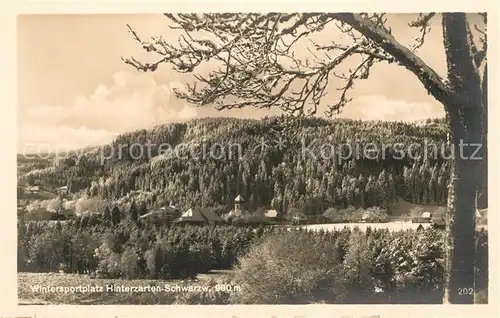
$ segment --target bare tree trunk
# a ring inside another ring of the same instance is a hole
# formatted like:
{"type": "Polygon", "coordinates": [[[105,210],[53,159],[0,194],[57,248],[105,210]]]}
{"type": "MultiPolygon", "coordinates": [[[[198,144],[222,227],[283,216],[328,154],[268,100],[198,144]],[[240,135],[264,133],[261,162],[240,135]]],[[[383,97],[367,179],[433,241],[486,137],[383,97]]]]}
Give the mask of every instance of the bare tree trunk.
{"type": "MultiPolygon", "coordinates": [[[[476,222],[475,218],[477,205],[477,197],[483,164],[483,158],[480,149],[482,142],[482,130],[472,129],[466,133],[465,138],[458,138],[454,137],[453,141],[455,156],[451,171],[450,187],[448,200],[446,238],[446,252],[445,303],[460,304],[474,304],[474,286],[476,238],[476,222]]],[[[470,112],[470,117],[478,114],[470,112]]]]}
{"type": "MultiPolygon", "coordinates": [[[[450,277],[449,273],[451,272],[451,261],[453,245],[453,239],[451,231],[451,226],[453,219],[453,214],[455,210],[456,201],[455,200],[456,196],[455,195],[455,165],[453,162],[450,169],[450,177],[448,187],[447,206],[445,218],[445,223],[446,225],[444,239],[445,258],[444,271],[445,275],[444,284],[444,295],[443,304],[451,304],[450,295],[450,277]]],[[[447,143],[449,147],[451,144],[449,134],[448,137],[447,143]]]]}
{"type": "MultiPolygon", "coordinates": [[[[450,179],[448,183],[448,193],[446,210],[445,221],[446,226],[444,236],[444,250],[445,254],[444,271],[444,293],[443,304],[450,304],[450,292],[449,288],[450,283],[451,261],[451,257],[453,246],[453,238],[451,234],[451,224],[453,220],[453,213],[455,210],[456,201],[455,203],[455,163],[453,162],[450,168],[450,179]]],[[[446,141],[447,146],[451,147],[450,133],[448,133],[446,141]]],[[[445,120],[449,121],[449,116],[447,115],[445,120]]]]}
{"type": "Polygon", "coordinates": [[[451,229],[453,237],[454,247],[451,260],[450,285],[450,299],[452,303],[458,303],[473,304],[474,294],[474,266],[476,238],[475,239],[476,228],[475,219],[477,186],[479,168],[476,162],[458,160],[456,167],[457,176],[456,183],[456,202],[454,219],[451,225],[451,229]]]}
{"type": "Polygon", "coordinates": [[[447,57],[448,79],[454,90],[453,101],[444,105],[449,116],[452,135],[454,158],[453,169],[453,177],[450,181],[450,196],[448,202],[446,246],[447,250],[445,282],[445,301],[454,304],[474,304],[474,270],[476,242],[475,236],[476,232],[475,218],[478,189],[483,160],[480,148],[483,141],[484,118],[483,107],[483,97],[479,70],[475,63],[471,40],[468,36],[469,31],[465,13],[444,13],[443,18],[443,28],[445,52],[447,57]]]}
{"type": "Polygon", "coordinates": [[[478,208],[482,209],[488,207],[488,150],[487,146],[488,124],[488,105],[487,82],[487,64],[485,66],[482,84],[482,92],[483,114],[483,132],[481,153],[483,157],[481,172],[481,179],[479,187],[480,191],[478,201],[478,208]]]}
{"type": "MultiPolygon", "coordinates": [[[[481,152],[482,158],[480,179],[478,187],[478,192],[477,209],[484,209],[488,207],[488,147],[487,143],[488,127],[488,106],[487,83],[488,74],[487,73],[487,63],[485,66],[482,84],[483,123],[482,145],[481,152]]],[[[488,238],[486,235],[486,242],[476,241],[475,268],[476,266],[475,285],[475,296],[480,292],[484,293],[486,300],[488,293],[488,278],[489,274],[487,246],[485,251],[483,244],[488,244],[488,238]]],[[[479,302],[484,303],[485,299],[480,297],[477,299],[475,298],[475,303],[479,302]]]]}

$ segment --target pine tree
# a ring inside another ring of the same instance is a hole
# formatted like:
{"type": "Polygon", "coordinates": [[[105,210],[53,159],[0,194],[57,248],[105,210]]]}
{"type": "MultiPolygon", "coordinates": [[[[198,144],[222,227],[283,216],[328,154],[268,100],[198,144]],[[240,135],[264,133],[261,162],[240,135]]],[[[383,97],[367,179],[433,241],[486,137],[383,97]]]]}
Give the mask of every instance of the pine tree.
{"type": "Polygon", "coordinates": [[[429,203],[432,204],[438,204],[437,200],[437,168],[435,164],[431,169],[430,173],[429,186],[428,184],[429,192],[429,203]]]}
{"type": "Polygon", "coordinates": [[[112,214],[109,208],[109,206],[106,206],[103,214],[102,215],[103,222],[106,224],[111,224],[112,220],[112,214]]]}
{"type": "Polygon", "coordinates": [[[139,215],[138,207],[137,206],[135,200],[132,200],[129,210],[129,216],[131,221],[136,222],[137,222],[139,215]]]}
{"type": "Polygon", "coordinates": [[[351,175],[355,174],[356,170],[356,163],[354,159],[350,159],[346,166],[346,173],[351,175]]]}
{"type": "Polygon", "coordinates": [[[368,181],[365,187],[366,206],[369,207],[375,206],[377,204],[376,203],[375,182],[373,177],[370,175],[368,179],[368,181]]]}
{"type": "Polygon", "coordinates": [[[335,205],[336,203],[336,190],[334,182],[333,177],[330,173],[328,176],[327,193],[327,199],[331,206],[335,205]]]}
{"type": "Polygon", "coordinates": [[[428,197],[429,187],[430,173],[427,160],[424,160],[423,164],[422,165],[419,170],[419,178],[421,186],[420,197],[420,202],[424,204],[427,204],[429,199],[428,197]]]}
{"type": "Polygon", "coordinates": [[[361,173],[358,178],[357,183],[358,201],[358,205],[363,208],[367,207],[366,206],[365,189],[366,185],[366,181],[364,175],[361,173]]]}
{"type": "Polygon", "coordinates": [[[120,223],[121,219],[121,212],[118,207],[119,206],[114,206],[111,213],[111,219],[113,226],[117,226],[120,223]]]}
{"type": "Polygon", "coordinates": [[[24,219],[24,213],[18,217],[17,230],[17,261],[18,271],[24,271],[26,266],[26,262],[29,257],[29,248],[28,244],[29,240],[29,233],[28,228],[24,219]]]}
{"type": "Polygon", "coordinates": [[[387,180],[387,187],[388,199],[390,204],[395,203],[395,202],[397,198],[396,191],[396,187],[392,172],[390,173],[387,180]]]}
{"type": "Polygon", "coordinates": [[[412,191],[413,191],[411,186],[412,180],[411,181],[412,176],[411,173],[411,169],[406,166],[404,166],[403,171],[404,195],[404,199],[410,201],[412,196],[412,191]]]}
{"type": "Polygon", "coordinates": [[[411,169],[411,181],[412,179],[411,186],[412,184],[411,189],[412,200],[411,201],[415,203],[420,203],[420,190],[421,186],[419,178],[417,161],[416,163],[415,161],[411,169]]]}
{"type": "Polygon", "coordinates": [[[387,208],[389,207],[389,203],[387,189],[388,189],[385,170],[382,170],[378,177],[376,184],[376,191],[375,191],[377,198],[377,205],[383,208],[387,208]]]}
{"type": "Polygon", "coordinates": [[[139,206],[139,216],[142,216],[149,212],[148,211],[147,205],[145,201],[141,201],[141,202],[139,206]]]}
{"type": "Polygon", "coordinates": [[[367,297],[371,296],[373,289],[373,281],[370,272],[370,265],[372,253],[368,245],[366,234],[357,229],[355,229],[351,234],[349,241],[346,255],[343,263],[344,271],[344,278],[347,284],[348,290],[355,292],[351,297],[355,297],[360,299],[350,299],[358,302],[367,297]]]}

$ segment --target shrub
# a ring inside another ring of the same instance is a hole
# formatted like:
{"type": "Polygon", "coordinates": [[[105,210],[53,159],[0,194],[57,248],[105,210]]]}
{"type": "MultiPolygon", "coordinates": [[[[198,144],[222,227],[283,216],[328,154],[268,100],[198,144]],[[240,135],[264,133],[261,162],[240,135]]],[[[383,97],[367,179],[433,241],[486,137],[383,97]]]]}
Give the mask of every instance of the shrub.
{"type": "Polygon", "coordinates": [[[103,278],[119,278],[122,274],[121,262],[121,258],[120,254],[113,252],[105,241],[100,247],[95,250],[94,256],[98,261],[98,266],[96,272],[97,276],[103,278]]]}
{"type": "Polygon", "coordinates": [[[246,255],[242,257],[235,270],[235,283],[241,287],[241,292],[231,294],[231,303],[262,304],[291,303],[330,302],[338,296],[338,282],[340,271],[340,265],[334,251],[331,247],[331,243],[310,232],[299,230],[268,235],[260,244],[254,245],[246,255]]]}
{"type": "Polygon", "coordinates": [[[344,209],[329,208],[324,212],[323,217],[324,217],[332,223],[346,223],[351,222],[354,212],[355,214],[355,209],[352,207],[348,207],[350,208],[344,209]]]}
{"type": "Polygon", "coordinates": [[[387,210],[383,209],[379,207],[371,207],[366,210],[366,212],[368,217],[367,222],[380,223],[384,223],[388,221],[388,215],[387,210]]]}
{"type": "Polygon", "coordinates": [[[138,273],[139,273],[137,264],[138,260],[138,256],[130,249],[126,249],[122,254],[120,259],[121,271],[125,276],[126,278],[130,279],[134,279],[138,277],[138,273]]]}
{"type": "Polygon", "coordinates": [[[368,247],[366,235],[357,228],[355,228],[352,233],[350,238],[346,255],[343,264],[343,274],[345,287],[347,295],[345,300],[349,302],[358,303],[362,302],[366,298],[371,296],[374,290],[374,285],[372,276],[370,272],[370,267],[372,256],[372,252],[368,247]]]}
{"type": "Polygon", "coordinates": [[[417,206],[410,209],[410,216],[413,218],[422,216],[422,214],[424,211],[425,210],[421,207],[417,206]]]}
{"type": "MultiPolygon", "coordinates": [[[[254,230],[248,227],[226,226],[173,226],[163,225],[159,227],[131,228],[123,222],[111,228],[104,223],[82,227],[80,223],[62,223],[60,228],[52,227],[48,224],[29,222],[23,225],[19,224],[19,265],[22,270],[37,272],[54,272],[61,270],[82,273],[93,273],[102,278],[133,278],[170,279],[194,277],[212,269],[230,269],[239,261],[236,271],[237,284],[245,290],[231,296],[231,301],[238,303],[305,303],[309,302],[420,303],[440,303],[442,299],[444,243],[441,230],[432,229],[391,232],[387,230],[372,229],[362,233],[345,228],[335,232],[296,230],[288,231],[263,225],[254,230]]],[[[484,292],[476,296],[484,301],[488,286],[488,251],[487,230],[477,232],[476,289],[484,292]]],[[[202,300],[212,304],[213,298],[193,294],[180,302],[195,303],[202,300]]]]}

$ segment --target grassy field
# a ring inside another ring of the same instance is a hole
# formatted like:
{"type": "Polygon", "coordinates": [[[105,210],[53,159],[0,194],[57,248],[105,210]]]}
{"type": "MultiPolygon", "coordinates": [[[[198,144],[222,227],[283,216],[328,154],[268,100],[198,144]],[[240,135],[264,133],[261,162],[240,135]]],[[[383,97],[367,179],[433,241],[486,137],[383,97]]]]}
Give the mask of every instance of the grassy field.
{"type": "Polygon", "coordinates": [[[416,230],[420,224],[425,228],[431,226],[431,224],[427,223],[396,222],[391,222],[387,223],[344,223],[324,224],[320,224],[304,225],[300,227],[313,230],[321,230],[330,231],[341,230],[345,227],[352,228],[357,227],[364,232],[369,227],[373,229],[388,229],[391,231],[398,231],[411,229],[416,230]]]}
{"type": "Polygon", "coordinates": [[[18,285],[17,289],[19,305],[54,305],[58,304],[79,305],[105,305],[139,304],[146,305],[174,304],[180,295],[194,291],[198,291],[203,288],[214,287],[218,282],[227,281],[231,275],[231,271],[221,271],[213,273],[199,275],[198,280],[192,281],[136,280],[114,279],[95,279],[85,275],[50,273],[18,273],[18,285]],[[117,287],[125,286],[135,290],[129,291],[123,290],[114,292],[105,290],[110,285],[117,287]],[[36,291],[36,287],[52,287],[59,290],[52,291],[36,291]],[[149,286],[161,287],[164,291],[155,291],[147,290],[149,286]],[[76,290],[72,292],[71,288],[81,288],[86,286],[89,291],[76,290]],[[173,290],[181,287],[183,290],[173,290]],[[168,285],[170,290],[165,289],[168,285]]]}
{"type": "MultiPolygon", "coordinates": [[[[300,227],[312,230],[321,230],[330,231],[341,230],[345,227],[351,228],[358,227],[361,231],[365,231],[369,227],[373,229],[387,229],[390,231],[402,231],[411,229],[416,230],[420,224],[423,228],[427,228],[432,225],[429,223],[423,223],[401,222],[389,222],[387,223],[344,223],[322,224],[302,225],[300,227]]],[[[477,231],[482,229],[487,230],[487,225],[477,225],[477,231]]]]}

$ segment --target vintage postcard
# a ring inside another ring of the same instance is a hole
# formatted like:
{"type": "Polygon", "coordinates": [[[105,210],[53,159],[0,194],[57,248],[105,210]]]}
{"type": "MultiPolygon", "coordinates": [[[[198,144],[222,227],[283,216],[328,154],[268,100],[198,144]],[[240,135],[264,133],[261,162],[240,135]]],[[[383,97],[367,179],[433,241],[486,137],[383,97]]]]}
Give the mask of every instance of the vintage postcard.
{"type": "MultiPolygon", "coordinates": [[[[419,305],[430,310],[426,315],[488,316],[492,312],[490,234],[491,221],[488,200],[488,159],[493,147],[488,148],[488,106],[491,102],[491,71],[488,64],[498,29],[496,15],[484,9],[432,12],[369,12],[304,9],[300,11],[280,10],[213,10],[207,2],[189,11],[174,11],[172,5],[151,13],[24,13],[16,15],[17,69],[17,205],[16,258],[17,306],[20,313],[42,317],[76,317],[80,309],[109,317],[150,316],[166,310],[169,315],[183,315],[195,307],[198,314],[280,316],[276,307],[254,305],[289,305],[285,316],[354,316],[341,308],[358,308],[363,315],[383,315],[385,305],[419,305]],[[116,305],[116,314],[99,305],[116,305]]],[[[425,315],[420,309],[400,309],[402,315],[425,315]]]]}

